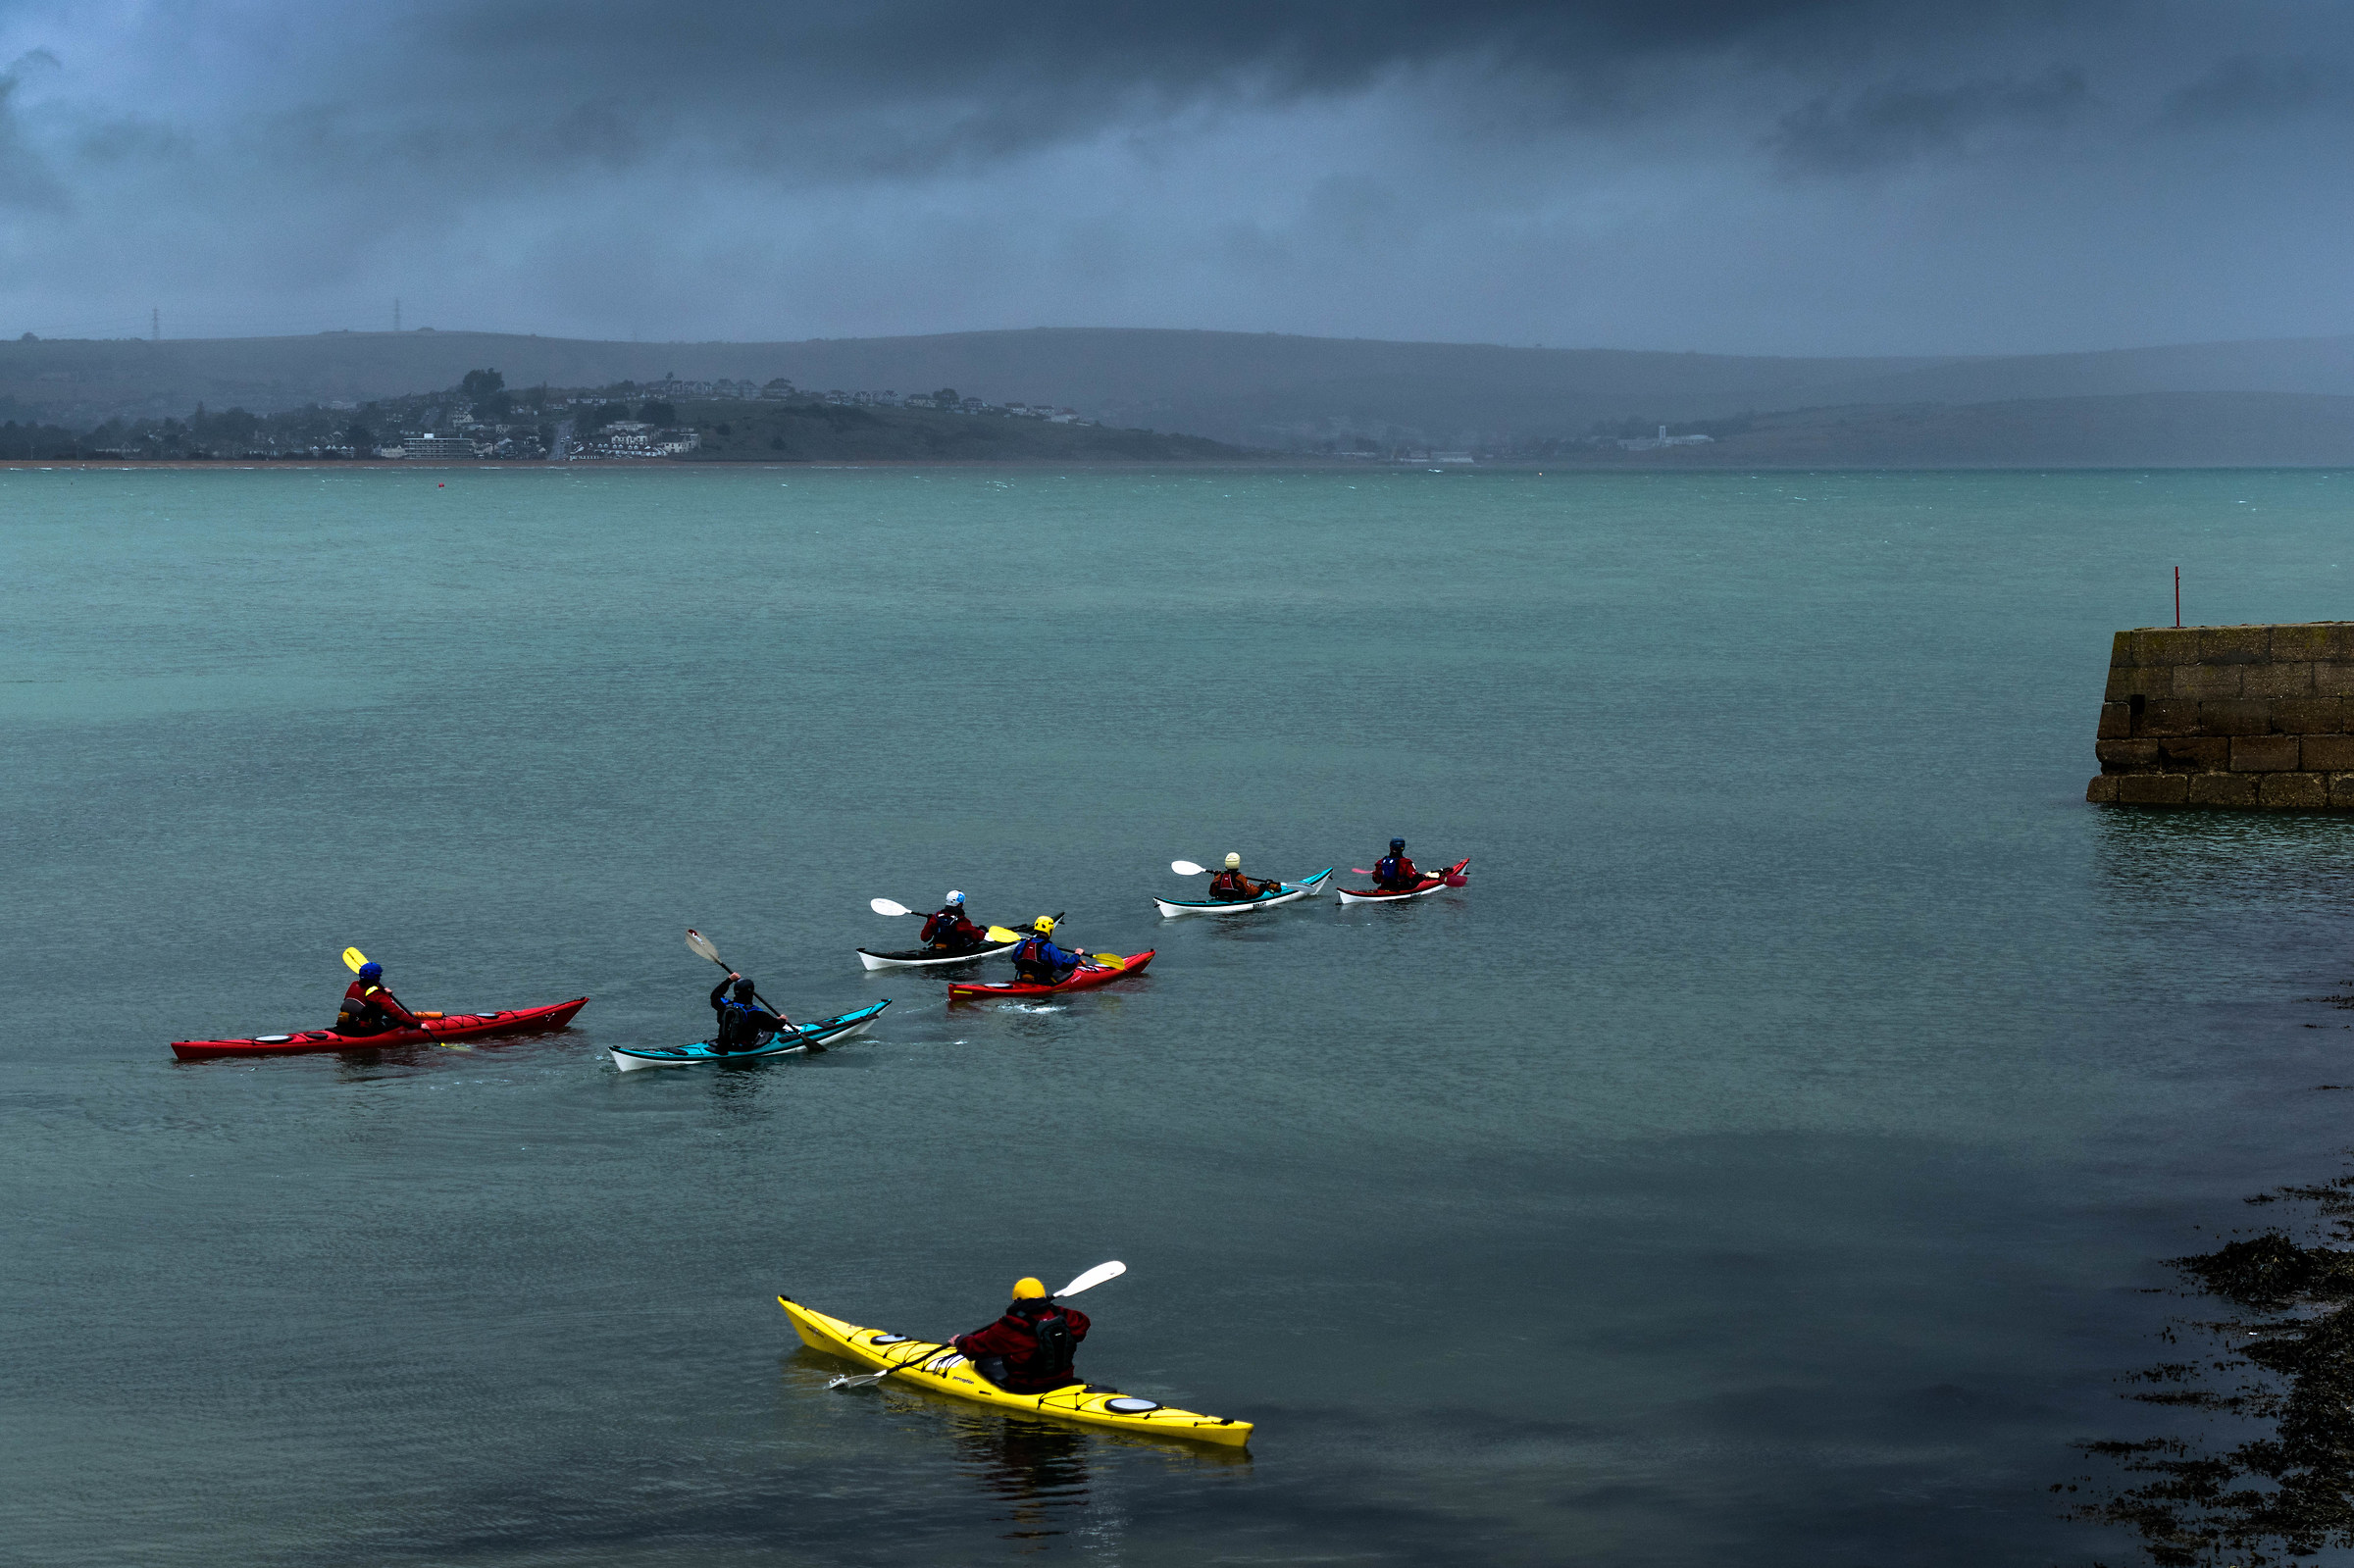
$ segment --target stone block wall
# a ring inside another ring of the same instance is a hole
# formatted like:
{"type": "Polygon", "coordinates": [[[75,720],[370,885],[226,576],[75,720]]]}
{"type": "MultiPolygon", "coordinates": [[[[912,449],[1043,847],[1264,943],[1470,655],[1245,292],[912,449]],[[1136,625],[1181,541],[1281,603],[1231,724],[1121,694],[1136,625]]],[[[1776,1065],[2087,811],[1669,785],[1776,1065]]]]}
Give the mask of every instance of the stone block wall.
{"type": "Polygon", "coordinates": [[[2143,629],[2117,632],[2094,748],[2102,770],[2089,784],[2086,799],[2098,803],[2247,809],[2354,809],[2354,623],[2143,629]]]}

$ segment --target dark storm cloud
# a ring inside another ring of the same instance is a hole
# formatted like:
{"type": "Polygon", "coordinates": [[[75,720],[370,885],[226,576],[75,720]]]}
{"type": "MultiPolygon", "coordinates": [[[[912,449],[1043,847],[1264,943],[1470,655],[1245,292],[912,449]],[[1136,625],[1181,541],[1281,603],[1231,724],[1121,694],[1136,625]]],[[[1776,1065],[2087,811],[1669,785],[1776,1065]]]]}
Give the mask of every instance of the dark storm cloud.
{"type": "Polygon", "coordinates": [[[2313,128],[2354,108],[2354,14],[2321,0],[1997,0],[1970,6],[1910,0],[1314,0],[1305,4],[735,0],[665,9],[631,0],[169,7],[150,0],[0,0],[0,309],[28,324],[111,321],[161,296],[230,327],[371,325],[336,301],[411,299],[410,321],[648,335],[830,335],[1056,323],[1226,326],[1375,335],[1831,351],[2019,347],[2354,329],[2336,284],[2354,185],[2313,128]]]}
{"type": "Polygon", "coordinates": [[[2011,126],[2039,130],[2060,127],[2081,111],[2090,97],[2081,71],[2058,66],[2028,81],[1970,81],[1943,88],[1873,87],[1841,103],[1822,97],[1784,117],[1766,142],[1793,165],[1814,172],[1850,173],[1964,146],[1974,133],[2011,126]]]}

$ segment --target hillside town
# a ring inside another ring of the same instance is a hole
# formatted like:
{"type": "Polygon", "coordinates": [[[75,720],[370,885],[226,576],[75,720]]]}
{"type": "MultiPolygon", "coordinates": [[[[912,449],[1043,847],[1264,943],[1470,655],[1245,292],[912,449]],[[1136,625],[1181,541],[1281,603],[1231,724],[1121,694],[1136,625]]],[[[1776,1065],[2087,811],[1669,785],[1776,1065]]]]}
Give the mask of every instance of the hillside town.
{"type": "Polygon", "coordinates": [[[469,372],[460,384],[442,391],[370,401],[332,400],[264,416],[236,407],[214,412],[200,404],[187,419],[111,421],[87,432],[12,423],[0,430],[0,456],[193,460],[628,462],[687,458],[703,451],[708,440],[734,434],[730,415],[749,404],[803,417],[852,411],[899,410],[1093,429],[1097,424],[1065,406],[966,396],[949,387],[905,395],[895,389],[801,389],[783,377],[766,381],[663,379],[588,388],[509,387],[495,368],[469,372]]]}

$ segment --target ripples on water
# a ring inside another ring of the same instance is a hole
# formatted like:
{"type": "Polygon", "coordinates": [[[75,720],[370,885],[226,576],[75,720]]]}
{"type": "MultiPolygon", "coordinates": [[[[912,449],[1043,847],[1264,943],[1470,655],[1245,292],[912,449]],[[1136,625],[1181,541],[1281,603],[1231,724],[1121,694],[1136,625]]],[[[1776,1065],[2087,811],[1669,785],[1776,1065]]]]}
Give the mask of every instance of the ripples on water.
{"type": "MultiPolygon", "coordinates": [[[[2067,1524],[2046,1488],[2120,1427],[2115,1393],[2178,1309],[2164,1261],[2247,1222],[2238,1196],[2334,1170],[2354,1051],[2345,1022],[2349,823],[2094,812],[2080,802],[2111,631],[2160,616],[2178,561],[2196,620],[2322,619],[2343,614],[2341,480],[2327,475],[512,474],[0,474],[0,1543],[47,1568],[1104,1560],[1798,1566],[2122,1560],[2153,1514],[2067,1524]],[[905,1333],[979,1326],[1013,1279],[1119,1257],[1132,1272],[1091,1297],[1090,1377],[1259,1425],[1248,1458],[1017,1422],[893,1388],[835,1394],[773,1305],[777,1291],[905,1333]],[[1076,941],[1159,955],[1147,976],[1049,1006],[945,1007],[938,979],[861,973],[876,894],[921,903],[954,885],[992,921],[1069,909],[1076,941]],[[386,959],[404,998],[451,1010],[592,994],[573,1033],[455,1051],[178,1065],[167,1038],[285,1028],[332,1012],[347,942],[386,959]],[[621,1077],[603,1047],[698,1037],[710,970],[680,944],[692,923],[796,1014],[895,997],[873,1038],[810,1059],[621,1077]],[[1174,856],[1290,876],[1361,863],[1398,832],[1429,862],[1473,856],[1471,886],[1408,907],[1298,906],[1233,922],[1157,920],[1174,856]]],[[[2136,1405],[2171,1442],[2134,1462],[2218,1457],[2226,1493],[2295,1404],[2136,1405]]],[[[2306,1292],[2252,1312],[2265,1345],[2315,1344],[2303,1236],[2271,1262],[2306,1292]]],[[[2203,1551],[2254,1529],[2201,1503],[2165,1528],[2203,1551]]]]}

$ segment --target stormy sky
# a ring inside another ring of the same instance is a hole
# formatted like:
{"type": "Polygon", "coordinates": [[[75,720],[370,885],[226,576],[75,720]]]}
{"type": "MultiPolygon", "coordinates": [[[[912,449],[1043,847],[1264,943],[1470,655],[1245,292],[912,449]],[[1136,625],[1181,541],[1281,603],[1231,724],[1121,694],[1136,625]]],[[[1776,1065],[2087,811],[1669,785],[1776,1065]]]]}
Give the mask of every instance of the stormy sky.
{"type": "Polygon", "coordinates": [[[1053,325],[1175,326],[1364,336],[1770,353],[2007,352],[2354,331],[2349,274],[2354,12],[2322,3],[1881,3],[1877,0],[1353,0],[1328,3],[157,3],[0,0],[0,330],[144,336],[153,306],[172,336],[387,328],[398,295],[405,325],[651,338],[802,338],[1053,325]]]}

